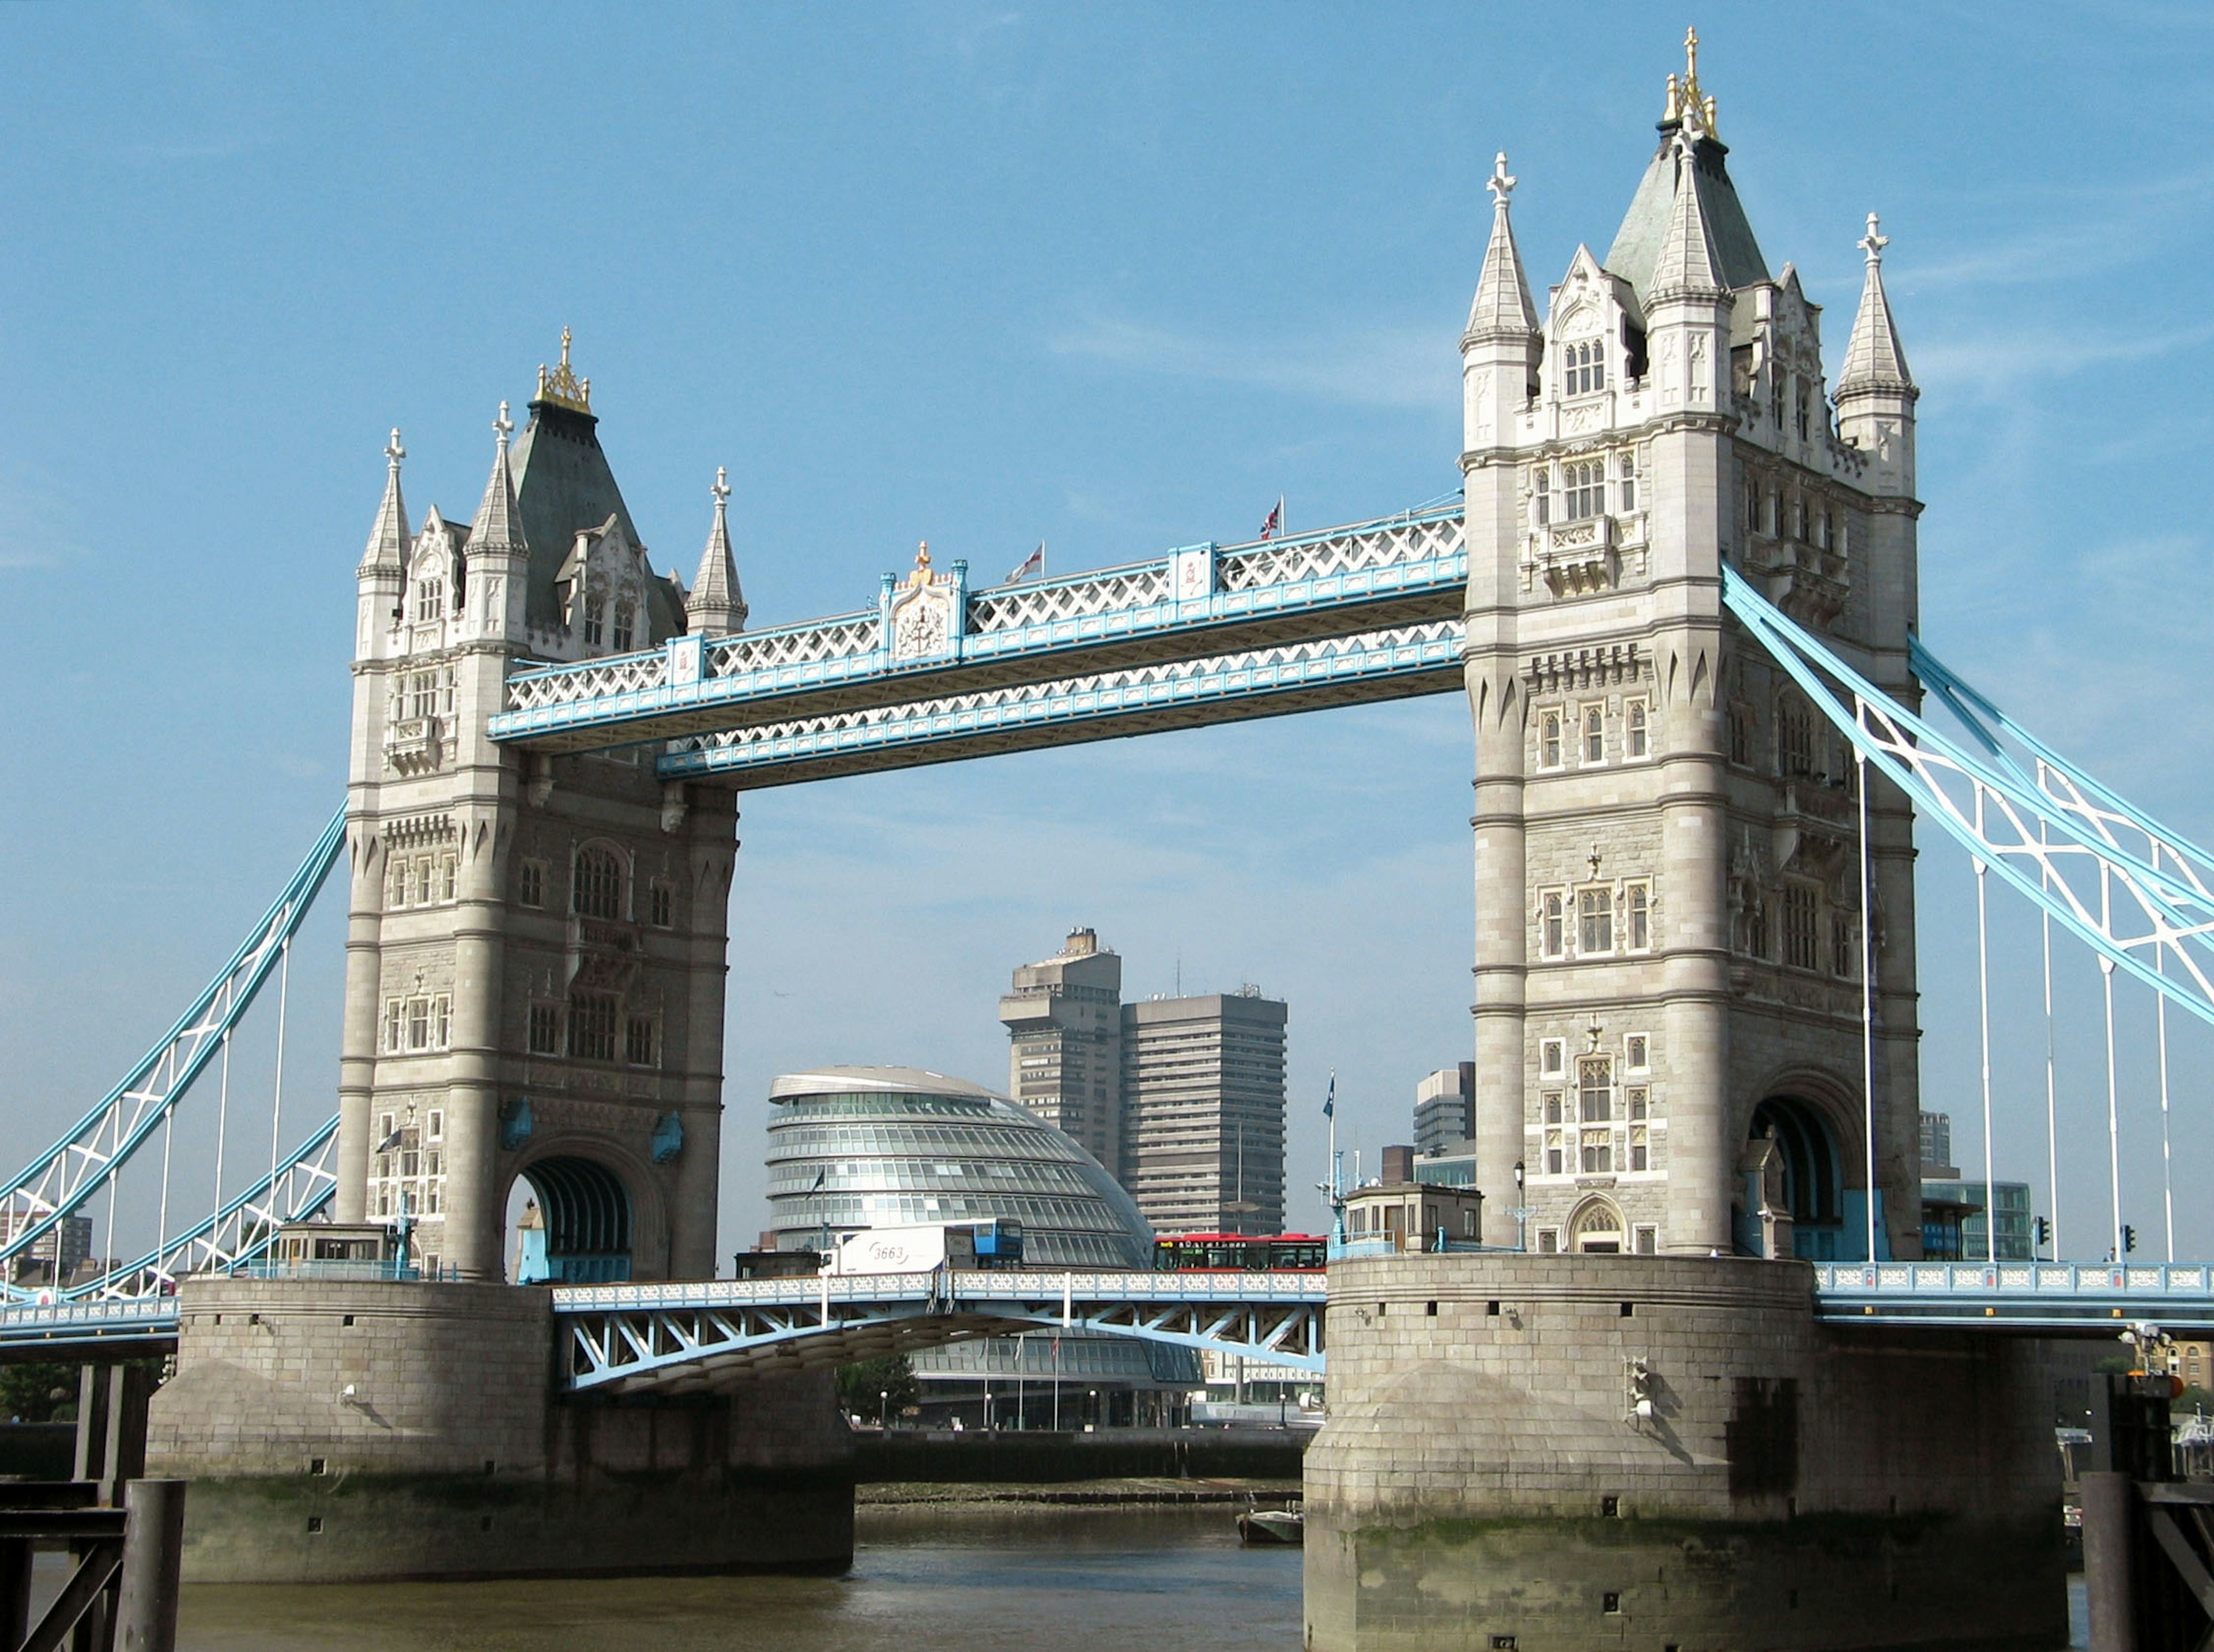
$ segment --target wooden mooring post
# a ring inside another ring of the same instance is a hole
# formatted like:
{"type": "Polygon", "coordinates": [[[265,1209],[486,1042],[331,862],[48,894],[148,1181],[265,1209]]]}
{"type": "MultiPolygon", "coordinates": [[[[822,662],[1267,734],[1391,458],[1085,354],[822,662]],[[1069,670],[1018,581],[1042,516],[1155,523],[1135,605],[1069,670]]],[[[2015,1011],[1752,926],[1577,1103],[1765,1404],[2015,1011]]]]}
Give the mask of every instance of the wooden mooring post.
{"type": "Polygon", "coordinates": [[[2214,1484],[2183,1483],[2174,1471],[2168,1406],[2176,1385],[2166,1375],[2108,1375],[2104,1404],[2093,1408],[2093,1468],[2080,1478],[2090,1652],[2195,1652],[2214,1638],[2214,1484]]]}

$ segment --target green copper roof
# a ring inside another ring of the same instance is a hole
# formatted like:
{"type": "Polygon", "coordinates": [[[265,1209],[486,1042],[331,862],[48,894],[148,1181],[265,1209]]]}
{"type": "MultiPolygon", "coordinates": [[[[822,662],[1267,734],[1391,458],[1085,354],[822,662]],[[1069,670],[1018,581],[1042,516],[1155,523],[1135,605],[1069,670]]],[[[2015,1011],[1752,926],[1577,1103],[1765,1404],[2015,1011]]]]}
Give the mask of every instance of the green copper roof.
{"type": "MultiPolygon", "coordinates": [[[[1662,125],[1662,140],[1641,182],[1603,264],[1607,271],[1629,281],[1642,302],[1646,299],[1676,198],[1678,161],[1677,122],[1662,125]]],[[[1722,277],[1734,290],[1769,279],[1768,268],[1725,168],[1726,146],[1703,136],[1696,143],[1693,180],[1709,229],[1722,261],[1722,277]]]]}
{"type": "Polygon", "coordinates": [[[558,624],[554,585],[579,532],[597,528],[614,515],[634,545],[639,539],[596,435],[596,418],[547,400],[532,401],[529,425],[515,445],[512,460],[517,511],[529,552],[529,617],[535,625],[558,624]]]}

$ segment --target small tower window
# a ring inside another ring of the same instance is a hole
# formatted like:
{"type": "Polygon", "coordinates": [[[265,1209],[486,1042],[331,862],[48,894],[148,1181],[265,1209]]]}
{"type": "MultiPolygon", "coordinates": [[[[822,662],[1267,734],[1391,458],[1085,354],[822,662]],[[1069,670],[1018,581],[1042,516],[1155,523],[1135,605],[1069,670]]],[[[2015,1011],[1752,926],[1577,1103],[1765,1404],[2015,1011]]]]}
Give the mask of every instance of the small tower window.
{"type": "Polygon", "coordinates": [[[1586,1124],[1611,1122],[1612,1117],[1612,1059],[1605,1056],[1582,1058],[1578,1064],[1578,1097],[1580,1121],[1586,1124]]]}
{"type": "Polygon", "coordinates": [[[1795,968],[1811,970],[1819,969],[1818,936],[1819,898],[1812,887],[1795,883],[1788,885],[1783,893],[1783,929],[1786,963],[1795,968]]]}
{"type": "Polygon", "coordinates": [[[1750,710],[1743,705],[1732,704],[1728,716],[1729,762],[1740,767],[1751,768],[1753,765],[1754,725],[1750,710]]]}
{"type": "Polygon", "coordinates": [[[588,646],[600,646],[604,639],[607,606],[604,598],[595,596],[588,600],[585,610],[584,623],[584,640],[588,646]]]}
{"type": "Polygon", "coordinates": [[[1605,760],[1604,714],[1602,707],[1594,705],[1587,708],[1583,714],[1582,759],[1586,764],[1597,764],[1605,760]]]}
{"type": "Polygon", "coordinates": [[[1605,347],[1603,340],[1594,339],[1565,346],[1563,351],[1565,374],[1564,393],[1572,396],[1596,392],[1605,387],[1605,347]]]}
{"type": "Polygon", "coordinates": [[[443,582],[434,577],[418,581],[415,585],[415,619],[419,623],[437,620],[444,616],[444,593],[443,582]]]}
{"type": "Polygon", "coordinates": [[[1626,756],[1634,759],[1641,759],[1649,756],[1649,711],[1647,703],[1640,698],[1625,701],[1624,712],[1625,732],[1624,741],[1626,756]]]}
{"type": "Polygon", "coordinates": [[[604,849],[587,848],[578,853],[575,865],[572,907],[579,916],[614,921],[621,917],[621,869],[615,854],[604,849]]]}
{"type": "Polygon", "coordinates": [[[1549,526],[1550,520],[1550,475],[1549,465],[1540,463],[1533,466],[1531,477],[1533,521],[1537,527],[1549,526]]]}
{"type": "Polygon", "coordinates": [[[656,928],[673,928],[674,890],[670,884],[657,881],[651,887],[650,893],[651,922],[656,928]]]}
{"type": "Polygon", "coordinates": [[[1809,440],[1811,434],[1811,400],[1807,387],[1802,382],[1798,386],[1796,399],[1796,423],[1798,436],[1803,442],[1809,440]]]}
{"type": "Polygon", "coordinates": [[[528,1029],[528,1050],[532,1054],[554,1055],[560,1052],[562,1039],[561,1011],[559,1006],[537,1003],[529,1007],[528,1029]]]}
{"type": "Polygon", "coordinates": [[[1605,512],[1605,460],[1598,460],[1564,465],[1563,520],[1575,521],[1598,516],[1605,512]]]}
{"type": "Polygon", "coordinates": [[[616,603],[614,609],[613,648],[619,652],[628,652],[633,646],[635,610],[628,601],[616,603]]]}
{"type": "Polygon", "coordinates": [[[1549,710],[1542,715],[1540,722],[1540,766],[1550,769],[1561,766],[1563,760],[1563,714],[1557,710],[1549,710]]]}
{"type": "Polygon", "coordinates": [[[1636,460],[1634,451],[1624,451],[1618,459],[1618,468],[1620,487],[1621,510],[1626,515],[1637,509],[1637,479],[1636,460]]]}
{"type": "Polygon", "coordinates": [[[1624,919],[1628,949],[1634,952],[1648,951],[1650,945],[1650,892],[1648,884],[1637,882],[1625,885],[1624,897],[1624,919]]]}
{"type": "Polygon", "coordinates": [[[1541,954],[1544,958],[1556,959],[1563,956],[1564,949],[1565,899],[1560,892],[1548,892],[1541,899],[1541,954]]]}
{"type": "Polygon", "coordinates": [[[545,896],[545,867],[543,862],[527,860],[520,863],[517,898],[521,905],[535,908],[543,906],[545,896]]]}
{"type": "Polygon", "coordinates": [[[568,1021],[570,1055],[574,1058],[613,1063],[616,1054],[617,1000],[610,994],[578,993],[571,1001],[568,1021]]]}
{"type": "Polygon", "coordinates": [[[1814,720],[1812,715],[1801,704],[1786,703],[1780,713],[1780,752],[1782,772],[1788,778],[1812,778],[1816,775],[1814,720]]]}
{"type": "Polygon", "coordinates": [[[1605,955],[1614,951],[1613,903],[1611,890],[1602,887],[1582,890],[1579,898],[1579,954],[1582,956],[1605,955]]]}

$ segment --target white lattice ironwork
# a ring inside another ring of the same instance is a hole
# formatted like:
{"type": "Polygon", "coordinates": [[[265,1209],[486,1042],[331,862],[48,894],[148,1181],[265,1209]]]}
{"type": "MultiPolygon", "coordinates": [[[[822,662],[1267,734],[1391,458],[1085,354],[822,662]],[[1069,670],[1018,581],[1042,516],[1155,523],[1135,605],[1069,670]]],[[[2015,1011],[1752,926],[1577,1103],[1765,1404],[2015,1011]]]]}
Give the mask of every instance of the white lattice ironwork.
{"type": "MultiPolygon", "coordinates": [[[[1982,749],[1972,751],[1892,698],[1726,568],[1723,596],[1728,606],[1861,753],[1975,858],[2090,945],[2106,966],[2130,974],[2202,1020],[2214,1021],[2214,905],[2203,875],[2211,865],[2205,853],[2150,820],[2041,747],[2028,767],[2004,752],[1991,724],[1970,721],[1982,749]]],[[[1999,718],[1991,704],[1945,672],[1948,698],[1999,718]]]]}
{"type": "Polygon", "coordinates": [[[1220,588],[1228,591],[1245,590],[1434,561],[1451,557],[1461,549],[1464,526],[1459,509],[1407,515],[1357,527],[1225,549],[1217,555],[1220,588]]]}
{"type": "Polygon", "coordinates": [[[662,686],[667,680],[667,655],[659,650],[624,655],[578,665],[518,673],[508,682],[509,707],[522,710],[613,698],[662,686]]]}
{"type": "MultiPolygon", "coordinates": [[[[346,816],[341,808],[262,920],[182,1016],[115,1089],[0,1191],[0,1210],[8,1213],[8,1238],[0,1246],[0,1280],[4,1280],[15,1259],[32,1250],[66,1217],[106,1187],[112,1192],[113,1177],[172,1113],[244,1013],[288,946],[344,846],[346,816]]],[[[21,1295],[17,1288],[0,1283],[0,1295],[21,1295]]]]}
{"type": "Polygon", "coordinates": [[[558,1289],[554,1307],[564,1352],[560,1382],[573,1389],[676,1392],[730,1387],[761,1374],[825,1366],[976,1338],[1056,1330],[1082,1331],[1231,1353],[1319,1374],[1324,1366],[1324,1276],[1318,1272],[1233,1275],[940,1272],[933,1273],[558,1289]]]}
{"type": "MultiPolygon", "coordinates": [[[[1304,536],[1232,547],[1190,546],[1157,560],[977,592],[956,603],[958,584],[939,583],[947,611],[926,646],[886,647],[885,609],[720,639],[680,638],[651,653],[518,672],[510,680],[506,707],[490,722],[492,737],[569,749],[640,742],[838,710],[902,696],[893,685],[920,674],[942,694],[963,678],[981,683],[1070,678],[1133,662],[1218,655],[1225,651],[1458,614],[1466,574],[1459,508],[1451,503],[1304,536]]],[[[907,600],[888,584],[884,602],[907,600]]]]}
{"type": "Polygon", "coordinates": [[[1396,679],[1427,686],[1407,692],[1457,690],[1465,628],[1458,619],[1440,621],[1200,659],[1166,662],[1049,682],[1028,684],[780,722],[676,741],[659,765],[664,776],[761,771],[811,760],[894,752],[1052,725],[1071,741],[1099,737],[1089,726],[1174,710],[1190,711],[1195,721],[1255,715],[1257,702],[1322,690],[1349,691],[1396,679]]]}
{"type": "Polygon", "coordinates": [[[1172,600],[1171,563],[1158,561],[980,592],[970,599],[968,629],[972,635],[1004,631],[1157,605],[1172,600]]]}
{"type": "Polygon", "coordinates": [[[874,654],[881,644],[881,624],[878,615],[869,613],[832,618],[814,623],[730,637],[711,642],[706,649],[707,674],[718,678],[738,676],[833,661],[846,660],[874,654]]]}

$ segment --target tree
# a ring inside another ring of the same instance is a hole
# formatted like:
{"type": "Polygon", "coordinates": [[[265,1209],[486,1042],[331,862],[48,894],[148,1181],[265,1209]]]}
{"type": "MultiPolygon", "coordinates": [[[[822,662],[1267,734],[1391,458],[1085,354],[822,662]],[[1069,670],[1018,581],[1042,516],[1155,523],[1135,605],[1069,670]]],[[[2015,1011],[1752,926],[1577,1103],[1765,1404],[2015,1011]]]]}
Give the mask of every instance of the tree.
{"type": "Polygon", "coordinates": [[[864,1418],[880,1419],[887,1407],[895,1415],[920,1400],[920,1390],[908,1358],[903,1354],[894,1354],[841,1367],[836,1375],[838,1400],[847,1411],[864,1418]]]}
{"type": "Polygon", "coordinates": [[[0,1419],[15,1418],[28,1422],[55,1421],[57,1410],[64,1410],[73,1417],[78,1387],[78,1371],[74,1364],[42,1362],[0,1364],[0,1419]]]}

